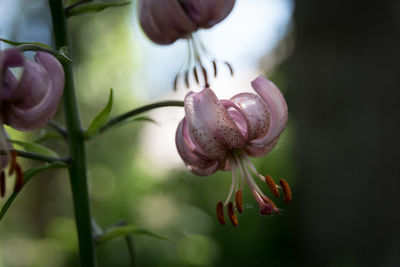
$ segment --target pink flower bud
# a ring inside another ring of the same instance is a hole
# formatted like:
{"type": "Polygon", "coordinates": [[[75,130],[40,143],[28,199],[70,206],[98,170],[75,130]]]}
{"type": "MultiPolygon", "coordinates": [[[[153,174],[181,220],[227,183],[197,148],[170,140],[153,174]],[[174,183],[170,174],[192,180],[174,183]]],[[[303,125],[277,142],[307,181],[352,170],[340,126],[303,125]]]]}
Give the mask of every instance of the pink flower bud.
{"type": "Polygon", "coordinates": [[[139,0],[139,18],[141,26],[148,37],[154,42],[160,44],[170,44],[181,38],[188,38],[189,34],[195,31],[199,28],[210,28],[224,19],[230,12],[235,4],[235,0],[147,0],[139,0]]]}
{"type": "Polygon", "coordinates": [[[18,130],[27,131],[41,128],[51,120],[57,110],[59,102],[63,92],[64,86],[64,71],[62,66],[54,56],[45,52],[38,52],[35,56],[35,61],[25,60],[21,52],[16,49],[9,49],[4,51],[0,51],[1,58],[0,65],[1,78],[0,89],[0,101],[2,122],[18,130]],[[10,68],[20,66],[23,70],[20,80],[15,77],[10,68]]]}

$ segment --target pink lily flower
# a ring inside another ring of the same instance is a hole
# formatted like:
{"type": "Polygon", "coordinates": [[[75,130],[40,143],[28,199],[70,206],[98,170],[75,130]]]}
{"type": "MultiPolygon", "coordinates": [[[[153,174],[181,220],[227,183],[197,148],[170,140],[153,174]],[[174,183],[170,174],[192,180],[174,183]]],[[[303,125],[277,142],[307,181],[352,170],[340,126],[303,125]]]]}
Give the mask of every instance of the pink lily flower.
{"type": "MultiPolygon", "coordinates": [[[[200,28],[208,28],[212,27],[226,18],[234,7],[235,0],[139,0],[138,6],[140,23],[145,34],[154,42],[158,44],[170,44],[181,38],[188,40],[188,48],[189,54],[188,59],[182,67],[180,72],[175,76],[174,85],[176,91],[178,80],[182,77],[187,88],[189,87],[189,72],[193,71],[193,76],[198,84],[200,84],[199,77],[202,77],[205,87],[208,87],[208,75],[204,61],[207,61],[214,70],[214,77],[217,77],[217,61],[206,49],[204,45],[195,33],[200,28]]],[[[229,63],[223,62],[228,68],[232,76],[233,70],[229,63]]]]}
{"type": "Polygon", "coordinates": [[[189,170],[194,174],[202,176],[209,175],[219,170],[229,170],[232,174],[232,183],[226,201],[217,203],[217,217],[221,224],[225,225],[225,221],[222,208],[227,207],[230,220],[234,226],[239,225],[232,204],[233,192],[236,191],[234,199],[238,212],[242,213],[242,191],[245,182],[259,205],[261,214],[279,213],[279,211],[274,202],[265,195],[254,181],[250,171],[262,181],[266,183],[274,195],[278,198],[279,194],[278,188],[282,188],[286,202],[290,202],[291,198],[290,188],[284,179],[280,179],[281,186],[276,185],[271,177],[260,175],[248,157],[261,157],[271,151],[276,144],[280,135],[285,128],[288,116],[287,104],[279,89],[270,81],[260,76],[250,83],[257,93],[240,93],[227,100],[218,100],[211,88],[206,88],[197,93],[189,92],[184,99],[185,116],[178,126],[176,134],[176,144],[178,152],[189,170]]]}
{"type": "Polygon", "coordinates": [[[6,124],[18,130],[27,131],[39,129],[48,123],[56,113],[63,92],[65,79],[63,67],[55,57],[45,52],[38,52],[35,56],[35,61],[26,60],[18,49],[14,48],[0,51],[0,148],[7,153],[1,156],[0,165],[0,192],[2,197],[4,195],[5,183],[5,174],[3,170],[11,160],[9,172],[11,175],[15,170],[17,174],[16,187],[17,191],[22,185],[23,174],[19,165],[16,161],[17,153],[12,150],[12,146],[7,139],[7,135],[2,124],[6,124]],[[17,79],[13,73],[11,68],[23,68],[21,79],[17,79]]]}
{"type": "Polygon", "coordinates": [[[235,4],[235,0],[139,0],[138,6],[139,12],[139,19],[142,27],[147,36],[154,42],[158,44],[170,44],[181,38],[189,38],[191,33],[201,28],[210,28],[224,19],[230,12],[235,4]]]}

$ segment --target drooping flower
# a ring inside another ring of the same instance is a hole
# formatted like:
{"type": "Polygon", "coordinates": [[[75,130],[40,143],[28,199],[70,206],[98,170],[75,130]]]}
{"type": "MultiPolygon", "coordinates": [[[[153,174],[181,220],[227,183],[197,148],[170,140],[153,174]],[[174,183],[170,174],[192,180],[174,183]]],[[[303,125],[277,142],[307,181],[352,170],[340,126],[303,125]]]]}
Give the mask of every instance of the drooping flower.
{"type": "MultiPolygon", "coordinates": [[[[204,61],[211,65],[214,71],[214,77],[217,77],[217,60],[207,50],[195,32],[200,28],[206,29],[212,27],[226,18],[234,7],[235,0],[139,0],[138,6],[140,23],[147,36],[155,43],[164,45],[172,43],[181,38],[187,40],[189,54],[188,58],[175,78],[174,83],[174,89],[176,90],[178,80],[183,76],[186,87],[189,88],[189,72],[193,71],[193,76],[198,84],[200,84],[199,77],[202,76],[205,87],[209,87],[207,69],[204,61]],[[197,73],[200,71],[201,76],[197,73]]],[[[228,68],[232,76],[233,70],[229,63],[223,62],[228,68]]]]}
{"type": "Polygon", "coordinates": [[[268,153],[276,144],[280,135],[285,128],[288,116],[287,104],[279,89],[270,81],[260,76],[252,82],[252,86],[257,93],[240,93],[227,100],[218,100],[211,88],[206,88],[197,93],[189,92],[184,99],[185,116],[178,126],[176,134],[176,144],[178,152],[189,170],[194,174],[202,176],[209,175],[219,170],[229,170],[232,174],[232,183],[226,201],[217,203],[217,216],[221,224],[225,224],[223,208],[227,207],[230,220],[235,227],[238,223],[231,200],[235,191],[235,202],[238,212],[242,213],[242,191],[245,182],[259,205],[261,214],[279,213],[279,210],[271,199],[266,196],[252,178],[250,171],[257,177],[267,184],[273,194],[278,198],[279,194],[278,188],[282,188],[286,202],[290,202],[291,198],[290,188],[284,179],[280,180],[281,187],[277,185],[269,175],[264,176],[259,173],[249,159],[249,157],[261,157],[268,153]]]}
{"type": "Polygon", "coordinates": [[[8,140],[3,124],[6,124],[20,131],[27,131],[39,129],[49,122],[52,118],[57,110],[60,99],[63,93],[65,77],[63,67],[55,57],[45,52],[38,52],[35,56],[34,61],[26,60],[21,52],[17,48],[0,51],[0,149],[6,153],[1,156],[0,165],[0,186],[1,196],[4,196],[5,180],[5,176],[4,169],[10,162],[9,175],[15,171],[17,175],[15,190],[19,190],[22,185],[23,174],[19,165],[16,161],[17,155],[8,140]],[[22,73],[19,79],[14,75],[13,69],[20,68],[22,73]]]}

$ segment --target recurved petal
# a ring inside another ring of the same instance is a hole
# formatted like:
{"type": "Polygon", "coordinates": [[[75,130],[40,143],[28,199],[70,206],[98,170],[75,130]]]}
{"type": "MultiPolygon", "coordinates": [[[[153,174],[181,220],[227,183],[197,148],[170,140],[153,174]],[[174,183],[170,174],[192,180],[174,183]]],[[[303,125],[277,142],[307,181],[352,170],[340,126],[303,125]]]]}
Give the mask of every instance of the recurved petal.
{"type": "MultiPolygon", "coordinates": [[[[211,14],[208,20],[207,25],[201,26],[207,28],[211,27],[225,19],[233,9],[235,2],[235,0],[214,0],[215,2],[215,7],[212,11],[211,9],[211,14]]],[[[211,1],[213,0],[209,0],[207,1],[211,1]]]]}
{"type": "Polygon", "coordinates": [[[268,131],[270,127],[271,121],[271,114],[269,108],[260,96],[250,93],[241,93],[232,97],[230,100],[238,106],[244,116],[247,123],[248,131],[248,139],[251,140],[264,136],[268,131]]]}
{"type": "Polygon", "coordinates": [[[231,11],[235,3],[235,0],[183,0],[181,4],[185,11],[194,23],[199,27],[205,28],[209,28],[213,26],[223,20],[231,11]]]}
{"type": "Polygon", "coordinates": [[[203,1],[195,0],[183,0],[181,3],[182,7],[185,11],[188,16],[196,25],[198,27],[209,27],[208,24],[210,19],[213,14],[216,7],[218,1],[212,0],[201,0],[203,1]]]}
{"type": "Polygon", "coordinates": [[[236,104],[229,100],[220,100],[219,102],[225,107],[228,112],[229,115],[235,123],[241,133],[243,138],[244,138],[245,142],[248,140],[249,133],[248,132],[248,124],[244,115],[242,111],[236,104]]]}
{"type": "Polygon", "coordinates": [[[0,71],[3,71],[3,68],[13,67],[22,66],[24,62],[24,58],[22,54],[19,49],[15,48],[11,48],[3,51],[0,51],[0,71]]]}
{"type": "Polygon", "coordinates": [[[187,124],[184,118],[179,124],[176,133],[175,137],[176,145],[178,152],[182,159],[185,163],[185,165],[195,166],[199,169],[203,168],[207,168],[214,164],[216,160],[213,160],[201,154],[196,146],[192,141],[187,131],[187,124]]]}
{"type": "Polygon", "coordinates": [[[200,168],[196,166],[188,165],[187,166],[188,169],[194,174],[200,176],[206,176],[210,175],[214,173],[218,170],[219,164],[216,160],[211,166],[204,168],[200,168]]]}
{"type": "Polygon", "coordinates": [[[24,59],[22,54],[19,50],[15,48],[10,48],[12,49],[7,49],[3,51],[0,50],[0,106],[2,106],[1,102],[2,102],[9,92],[15,87],[15,83],[13,83],[15,79],[13,81],[14,76],[10,77],[10,73],[8,68],[13,67],[21,67],[24,63],[24,59]]]}
{"type": "Polygon", "coordinates": [[[8,70],[6,73],[4,78],[5,84],[3,95],[3,101],[7,101],[9,104],[12,103],[22,107],[28,108],[37,104],[43,97],[47,90],[47,87],[50,85],[49,76],[45,68],[39,64],[35,62],[29,61],[25,61],[23,68],[23,72],[21,77],[19,81],[15,78],[12,72],[8,70]]]}
{"type": "Polygon", "coordinates": [[[1,77],[0,78],[1,79],[2,79],[1,98],[1,101],[7,101],[12,100],[11,96],[12,96],[16,89],[18,85],[18,81],[13,74],[9,69],[8,69],[4,71],[2,78],[1,77]]]}
{"type": "Polygon", "coordinates": [[[190,136],[194,142],[209,158],[218,160],[224,158],[226,154],[226,151],[232,148],[239,148],[244,146],[245,141],[239,129],[224,106],[219,101],[211,89],[205,87],[201,92],[197,93],[190,92],[186,95],[184,103],[185,107],[185,116],[188,123],[190,136]]]}
{"type": "Polygon", "coordinates": [[[7,107],[3,109],[4,122],[14,128],[20,130],[25,131],[37,129],[43,126],[51,120],[57,110],[59,102],[63,92],[65,79],[63,67],[55,57],[45,52],[38,52],[35,58],[36,62],[26,61],[24,65],[24,71],[13,96],[18,97],[19,101],[6,102],[7,107]]]}
{"type": "Polygon", "coordinates": [[[154,42],[160,44],[168,44],[172,43],[178,39],[184,37],[198,28],[195,25],[187,15],[177,0],[139,0],[139,7],[138,5],[140,23],[147,36],[154,42]]]}
{"type": "Polygon", "coordinates": [[[252,146],[262,147],[269,144],[281,134],[284,129],[285,129],[288,117],[288,111],[286,102],[282,94],[275,84],[263,77],[259,75],[251,84],[254,89],[260,96],[265,102],[268,106],[271,114],[271,124],[269,129],[266,135],[257,139],[251,141],[252,146]]]}
{"type": "Polygon", "coordinates": [[[260,147],[253,146],[252,144],[247,145],[244,149],[247,155],[251,156],[252,157],[261,157],[265,155],[273,149],[277,143],[277,142],[279,138],[276,138],[268,144],[264,146],[260,147]]]}

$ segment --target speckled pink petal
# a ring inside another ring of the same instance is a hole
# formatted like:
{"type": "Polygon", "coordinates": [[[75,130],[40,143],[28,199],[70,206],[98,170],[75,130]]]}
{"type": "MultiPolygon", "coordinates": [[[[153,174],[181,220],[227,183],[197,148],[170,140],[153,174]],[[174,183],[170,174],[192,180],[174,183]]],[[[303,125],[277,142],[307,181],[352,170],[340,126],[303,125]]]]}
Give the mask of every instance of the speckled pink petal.
{"type": "Polygon", "coordinates": [[[219,102],[225,107],[228,112],[228,113],[239,129],[245,142],[248,140],[248,125],[245,117],[241,110],[236,104],[229,100],[220,100],[219,102]]]}
{"type": "Polygon", "coordinates": [[[138,5],[140,23],[147,36],[154,42],[160,44],[168,44],[172,43],[179,38],[181,38],[197,29],[197,28],[187,15],[177,0],[139,0],[139,7],[138,5]]]}
{"type": "Polygon", "coordinates": [[[211,89],[205,87],[201,92],[197,93],[190,92],[186,95],[184,103],[185,107],[185,116],[187,120],[189,128],[189,132],[192,139],[209,158],[213,159],[223,159],[225,156],[227,151],[233,148],[239,148],[244,146],[245,141],[240,131],[222,104],[220,104],[217,98],[211,89]]]}
{"type": "Polygon", "coordinates": [[[198,152],[195,152],[196,148],[190,138],[185,132],[185,118],[179,124],[176,133],[175,137],[176,145],[178,152],[185,164],[186,165],[194,166],[198,169],[207,168],[214,165],[215,161],[205,157],[206,156],[200,156],[198,152]]]}
{"type": "Polygon", "coordinates": [[[217,161],[214,164],[206,168],[200,168],[196,166],[188,165],[186,165],[189,170],[194,174],[200,176],[206,176],[210,175],[214,173],[218,170],[219,164],[217,161]]]}
{"type": "Polygon", "coordinates": [[[270,128],[271,120],[271,116],[269,108],[263,100],[257,95],[249,93],[241,93],[232,97],[230,100],[237,105],[240,109],[246,120],[248,128],[249,141],[265,136],[270,128]]]}
{"type": "Polygon", "coordinates": [[[277,143],[279,138],[276,138],[267,145],[262,147],[257,147],[253,146],[250,144],[245,146],[244,150],[247,155],[253,157],[261,157],[265,155],[273,149],[277,143]]]}
{"type": "Polygon", "coordinates": [[[271,125],[269,130],[267,134],[260,138],[251,141],[252,146],[262,147],[269,144],[281,134],[284,129],[285,129],[288,117],[288,111],[286,102],[281,92],[276,85],[267,79],[259,75],[251,84],[254,89],[260,96],[265,102],[268,106],[271,114],[271,125]]]}
{"type": "Polygon", "coordinates": [[[64,86],[64,73],[63,68],[57,59],[53,56],[44,52],[38,52],[35,58],[36,62],[26,61],[24,65],[24,71],[18,86],[13,93],[14,97],[18,97],[19,101],[4,102],[3,117],[5,123],[16,129],[24,131],[37,129],[43,126],[51,120],[57,110],[59,102],[63,92],[64,86]]]}

